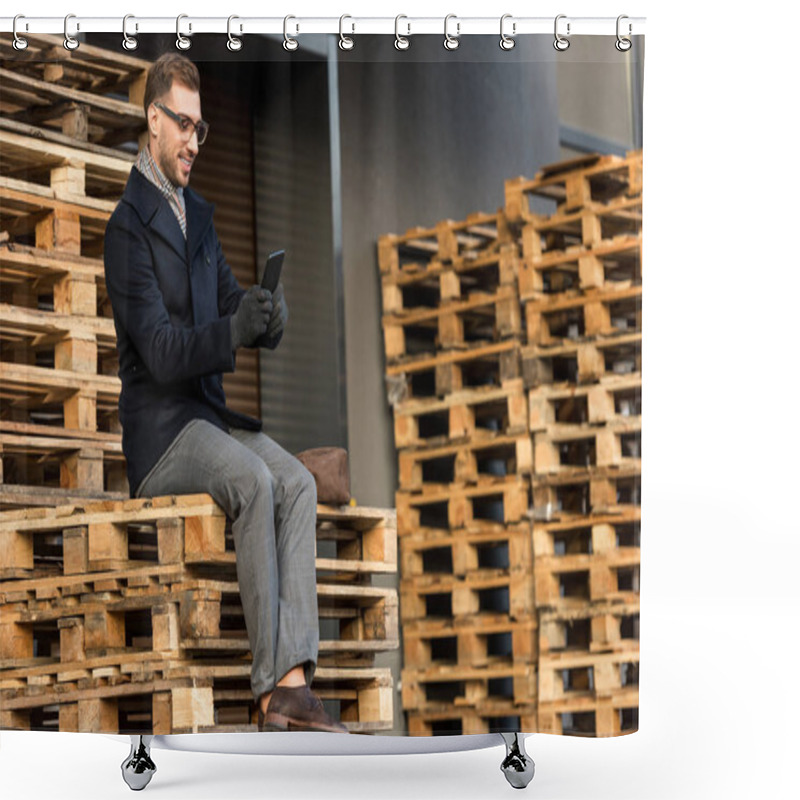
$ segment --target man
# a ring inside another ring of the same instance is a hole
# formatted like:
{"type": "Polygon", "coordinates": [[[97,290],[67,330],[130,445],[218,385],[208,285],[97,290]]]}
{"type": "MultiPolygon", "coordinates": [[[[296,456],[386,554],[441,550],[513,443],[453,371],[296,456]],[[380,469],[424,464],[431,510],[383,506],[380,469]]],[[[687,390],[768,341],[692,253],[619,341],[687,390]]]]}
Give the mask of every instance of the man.
{"type": "Polygon", "coordinates": [[[238,284],[224,258],[212,219],[213,207],[188,187],[191,169],[209,130],[202,118],[197,67],[181,54],[166,54],[153,63],[146,82],[144,102],[149,141],[142,149],[106,230],[104,256],[106,281],[115,319],[122,389],[119,406],[131,497],[208,492],[232,520],[240,592],[253,659],[251,687],[258,706],[258,730],[314,730],[346,732],[345,727],[330,718],[309,688],[315,671],[319,639],[315,565],[316,487],[312,476],[301,463],[261,431],[261,421],[226,408],[221,373],[233,371],[238,346],[277,348],[289,315],[281,283],[273,295],[256,285],[245,291],[238,284]]]}

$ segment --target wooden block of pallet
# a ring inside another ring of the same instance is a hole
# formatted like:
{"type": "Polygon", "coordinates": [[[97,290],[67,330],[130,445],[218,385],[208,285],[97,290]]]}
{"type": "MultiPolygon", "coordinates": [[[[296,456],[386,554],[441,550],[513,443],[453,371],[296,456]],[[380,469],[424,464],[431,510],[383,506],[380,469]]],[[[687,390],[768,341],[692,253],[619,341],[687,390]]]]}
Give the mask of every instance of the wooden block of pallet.
{"type": "Polygon", "coordinates": [[[402,673],[402,702],[404,710],[423,711],[439,711],[454,707],[474,707],[482,702],[499,700],[512,703],[516,706],[535,704],[537,696],[537,674],[535,666],[531,664],[505,662],[491,663],[481,668],[464,665],[433,666],[426,669],[403,668],[402,673]]]}
{"type": "Polygon", "coordinates": [[[473,293],[467,299],[448,301],[435,308],[425,308],[384,315],[382,322],[387,362],[391,363],[410,358],[433,354],[439,350],[462,349],[472,346],[477,342],[494,342],[510,337],[520,337],[522,330],[522,313],[517,286],[502,286],[493,294],[473,293]]]}
{"type": "Polygon", "coordinates": [[[530,569],[487,569],[477,570],[464,576],[428,575],[400,580],[400,606],[401,620],[404,624],[415,620],[440,618],[457,620],[483,613],[504,614],[515,620],[528,619],[534,612],[534,577],[530,569]]]}
{"type": "Polygon", "coordinates": [[[621,466],[635,463],[641,459],[641,416],[626,418],[622,417],[603,425],[554,423],[534,433],[534,470],[537,475],[558,472],[565,468],[586,467],[621,466]]]}
{"type": "Polygon", "coordinates": [[[567,341],[551,346],[529,345],[521,349],[521,364],[524,384],[528,389],[555,383],[570,384],[594,383],[608,376],[641,374],[641,331],[596,337],[588,341],[567,341]]]}
{"type": "Polygon", "coordinates": [[[527,302],[524,308],[528,343],[543,346],[563,344],[573,340],[641,331],[641,286],[632,286],[624,289],[613,289],[591,290],[581,293],[566,292],[527,302]]]}
{"type": "Polygon", "coordinates": [[[440,400],[435,398],[405,401],[396,405],[394,411],[395,447],[400,448],[441,445],[446,442],[468,438],[472,440],[504,434],[511,437],[528,429],[528,403],[522,379],[505,380],[500,388],[488,386],[454,392],[440,400]]]}
{"type": "Polygon", "coordinates": [[[592,514],[604,514],[623,513],[641,505],[641,463],[639,459],[618,466],[563,469],[557,472],[533,476],[533,520],[538,521],[570,520],[592,514]]]}
{"type": "Polygon", "coordinates": [[[606,375],[597,383],[589,385],[570,385],[565,383],[539,386],[528,391],[529,407],[529,429],[534,432],[545,430],[561,424],[600,424],[625,421],[641,415],[641,373],[632,373],[628,375],[606,375]]]}
{"type": "Polygon", "coordinates": [[[641,235],[621,235],[613,239],[599,242],[592,246],[573,246],[541,256],[530,256],[521,260],[519,271],[519,285],[520,297],[523,302],[537,299],[569,290],[584,290],[597,289],[618,290],[641,284],[641,235]]]}
{"type": "Polygon", "coordinates": [[[531,437],[527,434],[512,436],[497,435],[491,438],[481,437],[474,441],[435,447],[406,449],[399,452],[399,483],[402,490],[440,490],[448,486],[480,483],[485,478],[502,477],[531,474],[533,467],[533,454],[531,437]]]}
{"type": "Polygon", "coordinates": [[[454,392],[481,387],[498,388],[507,381],[520,377],[520,343],[514,339],[494,344],[474,346],[466,349],[443,352],[431,357],[418,358],[387,366],[386,371],[390,405],[394,406],[408,399],[443,397],[454,392]]]}
{"type": "Polygon", "coordinates": [[[434,491],[419,494],[402,491],[396,492],[396,501],[399,536],[424,532],[428,529],[446,531],[463,528],[474,529],[500,528],[527,519],[530,496],[529,482],[521,478],[513,477],[505,479],[486,479],[476,486],[454,488],[444,492],[434,491]]]}
{"type": "Polygon", "coordinates": [[[423,535],[408,534],[400,537],[402,577],[407,578],[437,574],[462,576],[470,572],[484,568],[509,568],[533,569],[532,531],[530,521],[485,530],[431,531],[423,535]]]}
{"type": "Polygon", "coordinates": [[[397,314],[441,306],[445,303],[457,300],[467,300],[473,293],[496,294],[501,286],[513,286],[517,284],[519,266],[518,249],[516,243],[500,245],[499,252],[482,253],[470,251],[446,263],[435,259],[422,269],[386,273],[382,275],[382,288],[383,310],[385,314],[397,314]]]}
{"type": "Polygon", "coordinates": [[[378,243],[378,259],[381,273],[389,274],[422,272],[429,267],[434,259],[440,262],[450,262],[460,257],[470,257],[474,254],[482,254],[499,251],[502,245],[512,243],[513,237],[502,209],[493,214],[481,213],[470,214],[464,221],[443,220],[432,228],[418,227],[409,230],[402,236],[391,234],[380,236],[378,243]]]}
{"type": "Polygon", "coordinates": [[[640,194],[642,190],[642,151],[631,151],[623,157],[612,155],[595,155],[583,156],[543,167],[532,180],[521,177],[505,181],[505,212],[509,221],[514,223],[536,219],[530,201],[532,196],[541,196],[556,202],[558,210],[572,210],[579,209],[591,203],[604,203],[619,197],[628,197],[640,194]]]}
{"type": "Polygon", "coordinates": [[[475,708],[452,708],[435,711],[407,711],[409,736],[462,735],[513,732],[534,732],[538,729],[535,703],[519,706],[504,701],[493,700],[479,703],[475,708]]]}
{"type": "Polygon", "coordinates": [[[588,695],[575,697],[553,702],[540,702],[537,707],[538,732],[543,733],[589,737],[608,737],[631,733],[638,731],[638,687],[629,687],[610,697],[595,699],[588,695]]]}
{"type": "Polygon", "coordinates": [[[639,641],[639,602],[621,603],[611,602],[607,603],[597,602],[570,610],[560,611],[540,610],[538,614],[539,652],[542,657],[551,654],[580,651],[592,653],[609,652],[625,652],[637,649],[639,641]]]}
{"type": "Polygon", "coordinates": [[[537,659],[537,643],[538,627],[536,617],[514,621],[503,615],[485,613],[458,621],[448,620],[419,620],[405,624],[403,632],[404,664],[410,669],[423,670],[436,666],[444,666],[456,664],[475,667],[483,667],[504,658],[510,658],[514,664],[535,664],[537,659]]]}

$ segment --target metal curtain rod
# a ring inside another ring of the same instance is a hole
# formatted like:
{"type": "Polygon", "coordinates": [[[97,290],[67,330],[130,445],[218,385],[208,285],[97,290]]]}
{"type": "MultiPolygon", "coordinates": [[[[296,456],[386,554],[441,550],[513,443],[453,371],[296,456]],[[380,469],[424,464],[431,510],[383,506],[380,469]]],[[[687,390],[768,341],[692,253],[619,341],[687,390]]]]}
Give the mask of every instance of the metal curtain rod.
{"type": "MultiPolygon", "coordinates": [[[[452,14],[445,17],[354,17],[346,14],[341,17],[199,17],[183,14],[178,17],[139,17],[128,14],[124,25],[127,35],[176,32],[187,37],[195,33],[250,34],[290,34],[294,36],[306,34],[381,34],[394,35],[441,34],[449,32],[452,37],[503,32],[509,37],[530,34],[553,34],[554,30],[564,37],[580,35],[619,35],[621,18],[621,35],[626,37],[645,34],[645,17],[602,18],[572,17],[562,14],[557,17],[516,17],[506,14],[502,17],[461,17],[452,14]]],[[[75,36],[82,33],[123,33],[123,17],[90,17],[70,14],[66,17],[40,17],[20,15],[0,17],[0,32],[24,34],[65,34],[75,36]]]]}

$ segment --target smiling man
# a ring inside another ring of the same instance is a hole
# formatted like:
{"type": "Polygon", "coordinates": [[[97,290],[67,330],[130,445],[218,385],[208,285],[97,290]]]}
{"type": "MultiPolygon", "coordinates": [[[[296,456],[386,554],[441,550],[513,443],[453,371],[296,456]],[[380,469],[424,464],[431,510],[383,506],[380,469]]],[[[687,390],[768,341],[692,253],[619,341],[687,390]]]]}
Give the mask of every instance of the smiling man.
{"type": "Polygon", "coordinates": [[[191,61],[178,53],[161,56],[149,70],[143,103],[149,132],[106,230],[104,254],[106,282],[114,313],[122,388],[119,409],[131,497],[208,492],[232,520],[240,593],[252,656],[251,686],[258,709],[258,730],[346,731],[345,727],[331,719],[310,687],[316,666],[319,638],[315,567],[316,485],[308,470],[262,431],[261,421],[227,408],[221,374],[235,370],[235,352],[240,346],[276,348],[282,336],[289,315],[281,284],[273,295],[258,286],[241,289],[224,257],[213,223],[213,207],[188,187],[193,164],[210,130],[201,113],[199,72],[191,61]]]}

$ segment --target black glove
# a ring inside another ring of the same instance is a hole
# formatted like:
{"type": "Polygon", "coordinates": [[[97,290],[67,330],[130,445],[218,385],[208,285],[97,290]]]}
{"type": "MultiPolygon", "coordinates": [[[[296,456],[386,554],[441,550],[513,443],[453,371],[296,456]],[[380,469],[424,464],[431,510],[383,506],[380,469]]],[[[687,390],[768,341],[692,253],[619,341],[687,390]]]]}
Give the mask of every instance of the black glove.
{"type": "Polygon", "coordinates": [[[234,350],[241,346],[251,346],[267,329],[273,310],[272,296],[269,291],[255,285],[250,287],[242,298],[238,308],[231,318],[231,336],[232,346],[234,350]]]}
{"type": "Polygon", "coordinates": [[[284,295],[283,286],[280,282],[272,297],[273,304],[273,308],[268,325],[268,335],[270,339],[273,339],[283,331],[289,316],[288,307],[284,295]]]}

